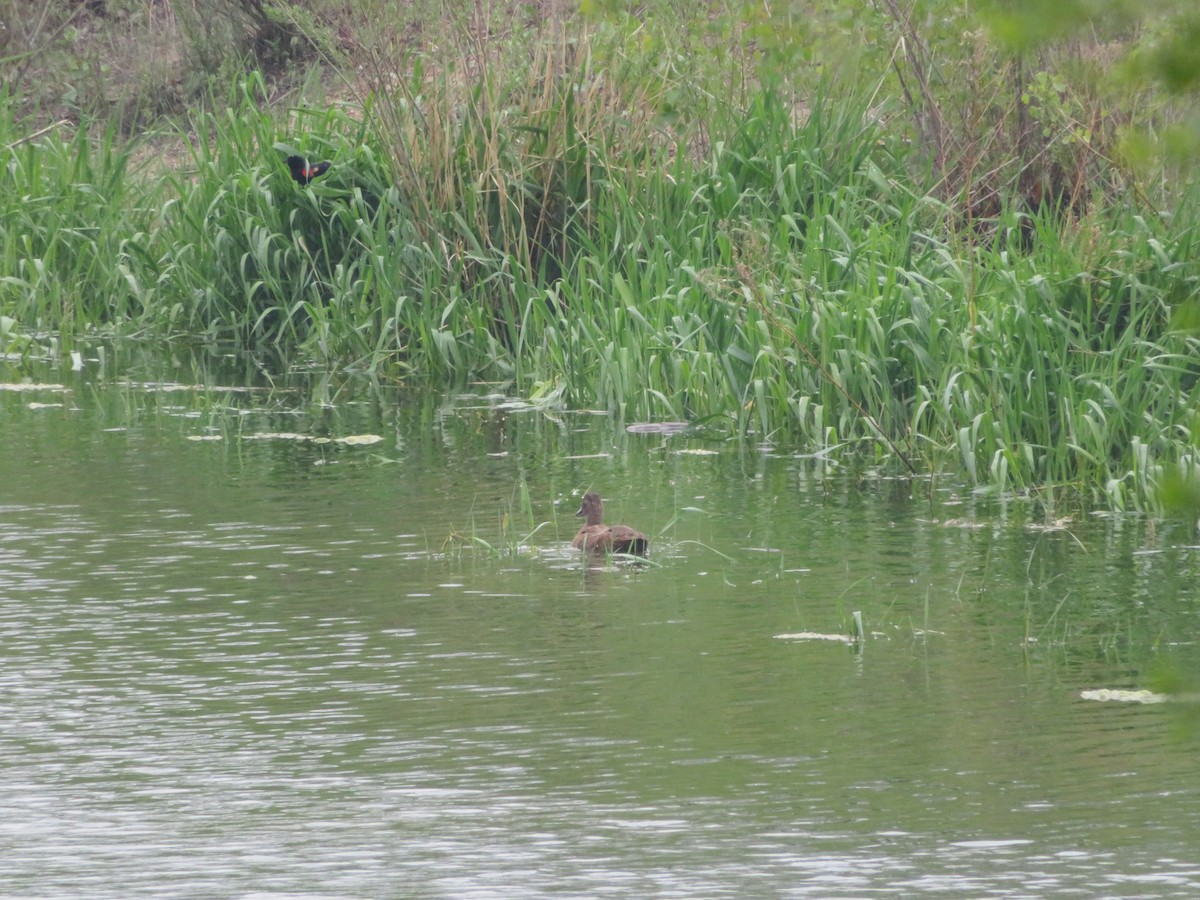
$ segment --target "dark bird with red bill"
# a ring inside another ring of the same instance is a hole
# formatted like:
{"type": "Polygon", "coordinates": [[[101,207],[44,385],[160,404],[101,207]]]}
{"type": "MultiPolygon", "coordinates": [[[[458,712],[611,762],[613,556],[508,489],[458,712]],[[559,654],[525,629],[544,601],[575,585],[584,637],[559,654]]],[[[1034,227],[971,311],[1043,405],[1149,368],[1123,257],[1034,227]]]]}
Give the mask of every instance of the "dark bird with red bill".
{"type": "Polygon", "coordinates": [[[286,161],[290,171],[291,177],[301,185],[306,185],[315,178],[324,174],[330,168],[331,162],[322,162],[309,166],[304,158],[296,155],[288,156],[286,161]]]}

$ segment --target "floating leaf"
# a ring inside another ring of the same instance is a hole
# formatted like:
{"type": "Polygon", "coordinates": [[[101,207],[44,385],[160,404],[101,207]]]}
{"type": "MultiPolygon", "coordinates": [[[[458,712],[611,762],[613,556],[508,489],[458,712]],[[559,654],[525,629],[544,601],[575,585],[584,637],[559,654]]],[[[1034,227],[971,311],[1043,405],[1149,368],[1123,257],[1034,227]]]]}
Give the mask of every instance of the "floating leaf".
{"type": "Polygon", "coordinates": [[[1147,690],[1095,689],[1081,691],[1080,695],[1082,699],[1106,702],[1111,701],[1151,704],[1164,702],[1168,700],[1167,695],[1157,693],[1147,690]]]}
{"type": "Polygon", "coordinates": [[[352,435],[336,439],[336,442],[348,445],[371,445],[382,441],[383,437],[372,434],[363,434],[361,435],[352,435]]]}
{"type": "Polygon", "coordinates": [[[848,644],[854,643],[854,639],[847,635],[841,634],[830,634],[806,632],[800,632],[796,633],[787,633],[775,635],[775,639],[788,640],[813,640],[830,641],[848,644]]]}
{"type": "Polygon", "coordinates": [[[34,391],[65,392],[70,389],[60,384],[20,383],[0,383],[0,391],[10,391],[19,392],[34,391]]]}
{"type": "Polygon", "coordinates": [[[687,430],[691,426],[686,422],[661,422],[657,423],[637,423],[626,426],[626,432],[638,434],[643,433],[677,434],[687,430]]]}

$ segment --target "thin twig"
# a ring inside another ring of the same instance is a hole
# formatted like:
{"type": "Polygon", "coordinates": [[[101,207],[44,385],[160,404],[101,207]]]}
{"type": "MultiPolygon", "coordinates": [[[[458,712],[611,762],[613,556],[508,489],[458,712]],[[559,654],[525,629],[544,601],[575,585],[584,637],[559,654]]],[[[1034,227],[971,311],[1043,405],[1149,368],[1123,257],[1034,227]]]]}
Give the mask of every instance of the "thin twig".
{"type": "Polygon", "coordinates": [[[70,126],[74,123],[67,119],[60,119],[58,121],[46,126],[31,134],[25,136],[5,146],[5,150],[11,150],[22,144],[33,140],[59,127],[70,126]]]}

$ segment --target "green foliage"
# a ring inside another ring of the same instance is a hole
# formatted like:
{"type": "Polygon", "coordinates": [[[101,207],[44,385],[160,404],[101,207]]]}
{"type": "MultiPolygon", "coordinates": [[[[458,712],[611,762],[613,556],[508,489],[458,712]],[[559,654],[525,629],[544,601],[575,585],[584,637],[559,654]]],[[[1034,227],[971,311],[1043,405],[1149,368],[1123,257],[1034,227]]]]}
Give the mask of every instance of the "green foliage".
{"type": "MultiPolygon", "coordinates": [[[[695,29],[640,23],[619,5],[596,6],[582,31],[552,20],[503,40],[479,40],[511,26],[483,5],[448,32],[436,55],[407,45],[385,25],[363,42],[364,69],[374,89],[360,106],[272,109],[265,77],[240,78],[231,96],[196,112],[184,132],[189,159],[165,172],[129,174],[136,148],[81,129],[20,138],[11,104],[0,117],[0,156],[11,183],[0,228],[0,316],[9,343],[28,331],[104,329],[162,337],[193,337],[434,381],[510,380],[519,392],[634,419],[687,420],[717,432],[829,455],[854,446],[874,460],[902,457],[915,469],[954,467],[983,491],[1078,491],[1115,507],[1154,506],[1163,472],[1191,461],[1197,379],[1195,336],[1176,327],[1198,292],[1194,230],[1197,189],[1176,192],[1171,216],[1147,215],[1120,172],[1102,166],[1086,90],[1050,65],[1028,73],[1017,101],[1044,141],[1036,155],[1108,195],[1105,204],[1018,209],[1001,202],[982,216],[962,209],[959,193],[931,188],[920,173],[927,157],[878,105],[879,82],[851,86],[836,70],[820,76],[778,68],[812,59],[786,39],[816,27],[756,8],[698,19],[695,29]],[[291,180],[284,159],[292,153],[333,165],[307,186],[291,180]],[[709,51],[733,39],[736,55],[709,51]]],[[[984,169],[985,150],[969,141],[954,168],[964,178],[984,169]]],[[[971,122],[988,122],[994,107],[972,107],[971,122]]]]}
{"type": "Polygon", "coordinates": [[[1040,87],[1036,94],[1054,104],[1054,97],[1078,96],[1089,81],[1102,86],[1102,106],[1088,116],[1085,108],[1073,116],[1076,122],[1100,121],[1115,113],[1135,119],[1135,126],[1124,133],[1124,158],[1144,170],[1155,145],[1150,135],[1164,134],[1163,148],[1169,151],[1185,148],[1185,154],[1194,156],[1200,144],[1200,124],[1197,120],[1195,102],[1200,92],[1200,10],[1191,0],[1168,0],[1154,4],[1127,3],[1105,4],[1064,3],[1047,0],[1023,0],[1017,4],[997,5],[990,20],[994,30],[1009,46],[1027,51],[1066,35],[1087,35],[1092,43],[1090,51],[1095,58],[1112,57],[1117,64],[1075,73],[1072,85],[1055,76],[1053,92],[1045,90],[1048,73],[1039,73],[1040,87]],[[1162,93],[1145,90],[1147,85],[1165,88],[1165,98],[1190,102],[1190,114],[1172,111],[1162,93]]]}
{"type": "Polygon", "coordinates": [[[122,237],[138,214],[129,207],[128,164],[135,146],[118,143],[111,128],[94,141],[85,130],[62,125],[31,139],[16,138],[9,104],[0,104],[0,162],[8,183],[0,198],[0,312],[31,330],[80,331],[124,319],[129,313],[127,294],[112,282],[112,264],[122,237]],[[101,285],[117,288],[111,292],[96,288],[101,285]]]}

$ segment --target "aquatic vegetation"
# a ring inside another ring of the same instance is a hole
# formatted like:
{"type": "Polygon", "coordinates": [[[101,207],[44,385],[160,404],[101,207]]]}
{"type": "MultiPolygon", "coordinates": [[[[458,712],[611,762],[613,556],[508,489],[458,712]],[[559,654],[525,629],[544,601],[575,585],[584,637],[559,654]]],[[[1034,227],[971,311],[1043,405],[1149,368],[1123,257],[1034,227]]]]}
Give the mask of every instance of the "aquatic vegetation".
{"type": "Polygon", "coordinates": [[[825,77],[802,86],[694,49],[667,62],[612,10],[573,32],[551,22],[526,42],[482,46],[455,31],[442,59],[414,49],[400,68],[378,47],[364,47],[372,91],[353,104],[275,109],[263,75],[248,75],[175,134],[187,157],[167,167],[139,145],[63,125],[27,139],[17,134],[10,107],[0,100],[0,154],[12,185],[2,199],[0,302],[7,337],[60,331],[65,342],[91,333],[281,348],[289,355],[392,377],[443,383],[493,379],[553,407],[605,409],[625,422],[682,421],[707,432],[820,455],[891,463],[910,472],[952,470],[983,491],[1053,493],[1065,489],[1117,508],[1153,506],[1164,470],[1192,465],[1199,339],[1172,326],[1172,312],[1197,296],[1196,186],[1178,192],[1171,214],[1152,214],[1134,191],[1071,218],[1058,210],[997,207],[983,226],[921,174],[920,149],[873,105],[878,87],[825,77]]]}

